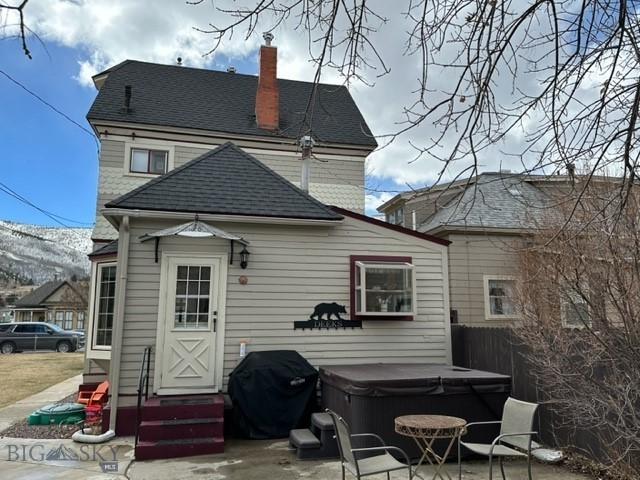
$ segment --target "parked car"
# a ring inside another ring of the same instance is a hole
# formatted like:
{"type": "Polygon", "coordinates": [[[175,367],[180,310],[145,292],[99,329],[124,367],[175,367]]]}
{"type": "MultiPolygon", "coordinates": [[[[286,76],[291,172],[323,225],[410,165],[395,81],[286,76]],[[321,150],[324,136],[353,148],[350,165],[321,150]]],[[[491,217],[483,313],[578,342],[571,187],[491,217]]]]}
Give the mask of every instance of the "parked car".
{"type": "Polygon", "coordinates": [[[84,347],[85,339],[84,335],[76,331],[66,331],[54,324],[42,322],[17,322],[0,325],[0,352],[4,354],[9,354],[23,351],[40,350],[53,350],[64,353],[76,351],[84,347]]]}

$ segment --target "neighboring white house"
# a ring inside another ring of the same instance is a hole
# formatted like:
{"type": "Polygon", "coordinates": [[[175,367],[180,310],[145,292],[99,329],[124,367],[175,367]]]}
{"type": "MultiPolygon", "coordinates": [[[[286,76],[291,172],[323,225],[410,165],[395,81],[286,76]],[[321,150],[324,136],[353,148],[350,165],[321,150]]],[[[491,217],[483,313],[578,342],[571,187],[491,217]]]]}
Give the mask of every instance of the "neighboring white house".
{"type": "Polygon", "coordinates": [[[111,383],[110,428],[130,434],[143,351],[152,346],[150,390],[158,396],[224,393],[229,375],[240,359],[241,344],[249,351],[296,349],[315,366],[351,363],[450,363],[447,241],[363,216],[364,201],[364,160],[377,144],[345,87],[279,80],[276,76],[276,48],[268,45],[261,48],[260,77],[127,61],[94,77],[99,92],[88,117],[102,143],[97,217],[92,258],[92,282],[85,376],[87,382],[100,380],[106,373],[111,383]],[[297,142],[306,134],[314,138],[308,193],[299,188],[304,162],[297,142]],[[316,306],[326,311],[323,321],[309,320],[316,306]],[[317,103],[312,119],[305,112],[310,99],[317,103]]]}

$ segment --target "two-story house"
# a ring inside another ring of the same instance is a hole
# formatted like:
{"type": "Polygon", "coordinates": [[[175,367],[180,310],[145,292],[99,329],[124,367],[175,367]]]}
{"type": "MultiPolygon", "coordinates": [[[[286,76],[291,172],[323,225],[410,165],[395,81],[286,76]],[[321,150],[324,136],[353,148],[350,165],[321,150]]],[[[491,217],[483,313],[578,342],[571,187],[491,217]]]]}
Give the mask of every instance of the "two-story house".
{"type": "MultiPolygon", "coordinates": [[[[448,241],[364,217],[364,163],[377,144],[346,87],[277,79],[277,49],[268,43],[260,48],[259,76],[127,61],[93,77],[99,93],[87,116],[101,142],[99,186],[92,266],[92,283],[86,353],[85,382],[96,382],[107,374],[111,385],[107,427],[119,434],[132,434],[136,426],[136,400],[144,352],[150,352],[150,400],[143,408],[159,408],[154,416],[170,415],[170,410],[206,401],[219,406],[229,375],[245,351],[296,350],[314,365],[391,362],[450,363],[447,251],[448,241]],[[343,316],[327,323],[310,317],[319,303],[343,316]]],[[[198,440],[185,444],[184,433],[142,422],[136,456],[142,458],[222,451],[221,418],[209,418],[216,428],[204,428],[198,440]]],[[[199,419],[187,419],[192,433],[199,419]]]]}
{"type": "MultiPolygon", "coordinates": [[[[403,225],[451,241],[448,251],[451,322],[472,326],[499,326],[513,323],[519,318],[514,303],[514,296],[521,252],[528,244],[532,235],[553,220],[554,212],[567,199],[576,198],[580,191],[571,175],[524,175],[504,171],[480,173],[476,176],[396,195],[377,208],[390,223],[403,225]]],[[[580,326],[580,312],[587,307],[584,299],[560,299],[562,319],[566,326],[580,326]]],[[[593,182],[607,179],[594,177],[593,182]]]]}

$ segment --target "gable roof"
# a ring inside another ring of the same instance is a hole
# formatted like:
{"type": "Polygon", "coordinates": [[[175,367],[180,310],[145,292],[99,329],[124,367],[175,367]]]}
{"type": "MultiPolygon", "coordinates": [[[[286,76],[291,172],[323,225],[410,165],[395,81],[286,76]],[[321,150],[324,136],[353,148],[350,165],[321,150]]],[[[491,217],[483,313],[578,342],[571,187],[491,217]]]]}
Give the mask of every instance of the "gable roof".
{"type": "Polygon", "coordinates": [[[232,143],[228,142],[181,166],[106,204],[105,208],[137,209],[144,210],[250,216],[309,219],[318,220],[340,221],[343,217],[332,210],[276,173],[232,143]]]}
{"type": "Polygon", "coordinates": [[[55,281],[50,281],[42,285],[23,297],[16,301],[16,308],[34,307],[38,307],[49,297],[65,284],[69,285],[70,288],[74,288],[65,280],[53,280],[55,281]]]}
{"type": "MultiPolygon", "coordinates": [[[[128,60],[97,75],[108,75],[87,115],[88,120],[114,121],[197,129],[236,134],[281,137],[294,140],[308,133],[304,115],[314,88],[314,83],[279,79],[280,123],[278,132],[271,132],[257,127],[255,117],[255,101],[258,82],[258,76],[128,60]],[[123,112],[125,85],[132,86],[131,113],[123,112]]],[[[377,143],[348,90],[345,86],[319,84],[311,124],[311,134],[317,142],[356,145],[375,148],[377,143]]]]}
{"type": "Polygon", "coordinates": [[[483,173],[474,178],[444,206],[436,211],[433,215],[420,225],[419,230],[423,232],[435,231],[450,228],[510,229],[517,230],[536,228],[543,216],[549,215],[550,198],[549,194],[531,183],[529,176],[516,174],[492,173],[483,173]]]}

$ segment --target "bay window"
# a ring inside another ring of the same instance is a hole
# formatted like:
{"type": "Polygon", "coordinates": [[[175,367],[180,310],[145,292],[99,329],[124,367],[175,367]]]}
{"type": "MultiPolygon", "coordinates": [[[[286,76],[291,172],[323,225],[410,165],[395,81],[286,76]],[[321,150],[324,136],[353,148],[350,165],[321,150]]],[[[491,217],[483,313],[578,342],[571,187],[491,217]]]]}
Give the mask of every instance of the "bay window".
{"type": "Polygon", "coordinates": [[[412,319],[416,311],[415,271],[410,257],[386,257],[352,256],[352,265],[351,269],[352,277],[352,317],[368,319],[412,319]]]}

